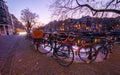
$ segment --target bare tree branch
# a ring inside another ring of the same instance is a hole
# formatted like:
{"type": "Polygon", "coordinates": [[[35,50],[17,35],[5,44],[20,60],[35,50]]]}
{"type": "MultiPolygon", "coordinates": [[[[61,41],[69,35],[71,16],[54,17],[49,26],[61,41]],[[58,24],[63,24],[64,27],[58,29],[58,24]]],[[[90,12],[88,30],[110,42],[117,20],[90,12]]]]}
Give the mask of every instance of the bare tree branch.
{"type": "Polygon", "coordinates": [[[88,15],[92,15],[94,16],[99,14],[99,17],[102,16],[104,17],[107,12],[109,15],[109,12],[113,14],[115,13],[117,16],[117,14],[120,15],[120,1],[118,0],[109,0],[105,2],[101,0],[97,1],[99,0],[56,0],[52,5],[51,3],[51,7],[53,10],[53,15],[54,15],[60,18],[60,16],[68,18],[73,17],[77,17],[78,14],[78,16],[82,15],[81,16],[86,14],[88,15]]]}
{"type": "Polygon", "coordinates": [[[79,4],[78,0],[76,0],[77,3],[79,7],[87,7],[91,10],[97,12],[113,12],[119,14],[120,14],[120,10],[112,9],[96,9],[87,4],[85,4],[81,5],[83,4],[79,4]]]}
{"type": "Polygon", "coordinates": [[[39,16],[35,13],[32,13],[28,8],[21,11],[21,19],[25,24],[28,30],[31,30],[32,26],[35,25],[36,21],[36,18],[39,16]]]}

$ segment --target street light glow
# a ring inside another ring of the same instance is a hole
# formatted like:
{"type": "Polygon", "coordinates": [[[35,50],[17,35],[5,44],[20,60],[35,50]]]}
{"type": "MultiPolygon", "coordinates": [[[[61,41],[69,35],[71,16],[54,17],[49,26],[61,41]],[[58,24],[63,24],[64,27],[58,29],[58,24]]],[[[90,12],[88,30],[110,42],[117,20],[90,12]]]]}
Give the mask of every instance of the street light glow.
{"type": "Polygon", "coordinates": [[[26,35],[28,33],[26,32],[20,32],[17,34],[22,35],[26,35]]]}

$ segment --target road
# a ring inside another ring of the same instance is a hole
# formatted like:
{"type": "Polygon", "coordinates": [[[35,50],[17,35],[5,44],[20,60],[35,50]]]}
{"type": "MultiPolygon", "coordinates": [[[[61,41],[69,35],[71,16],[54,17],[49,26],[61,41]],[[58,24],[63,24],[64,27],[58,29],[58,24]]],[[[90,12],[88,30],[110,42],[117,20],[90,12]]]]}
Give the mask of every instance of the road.
{"type": "Polygon", "coordinates": [[[17,36],[12,35],[10,36],[0,36],[0,74],[4,74],[2,73],[7,74],[9,73],[9,71],[11,63],[12,60],[11,60],[14,55],[15,49],[15,45],[16,47],[19,39],[19,37],[17,36]]]}
{"type": "Polygon", "coordinates": [[[5,38],[9,38],[9,41],[8,41],[4,39],[2,40],[0,37],[0,46],[1,44],[0,49],[0,57],[3,57],[0,61],[2,60],[2,64],[5,63],[2,66],[2,69],[0,69],[0,75],[120,75],[120,53],[119,48],[120,50],[120,45],[118,44],[114,46],[113,52],[110,56],[110,58],[101,62],[97,62],[89,64],[78,63],[74,63],[69,67],[63,67],[58,64],[54,59],[45,55],[41,54],[33,48],[33,46],[29,40],[25,40],[24,37],[20,36],[10,36],[8,37],[3,37],[5,38]],[[7,42],[7,46],[4,42],[5,41],[7,42]],[[5,51],[1,51],[1,49],[3,50],[5,51]],[[8,60],[4,60],[4,58],[6,59],[8,60]],[[4,46],[4,43],[6,45],[4,46]]]}

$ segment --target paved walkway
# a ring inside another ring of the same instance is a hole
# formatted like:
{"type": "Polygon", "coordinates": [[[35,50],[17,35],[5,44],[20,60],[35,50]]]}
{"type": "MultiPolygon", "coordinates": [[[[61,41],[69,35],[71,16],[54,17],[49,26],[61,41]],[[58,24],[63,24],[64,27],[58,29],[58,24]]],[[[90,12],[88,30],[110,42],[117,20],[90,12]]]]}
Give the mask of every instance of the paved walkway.
{"type": "MultiPolygon", "coordinates": [[[[15,52],[13,58],[10,60],[12,60],[10,70],[8,75],[120,75],[120,53],[119,48],[120,50],[120,45],[115,45],[114,50],[113,48],[113,52],[110,56],[110,58],[102,62],[98,62],[97,64],[97,62],[89,64],[78,63],[74,63],[69,67],[63,67],[61,66],[53,59],[52,58],[45,55],[40,54],[39,52],[34,50],[33,46],[32,46],[30,41],[26,40],[22,37],[21,37],[19,41],[20,42],[16,44],[18,45],[14,48],[15,50],[15,52]]],[[[0,75],[7,75],[3,73],[3,74],[0,75]]]]}

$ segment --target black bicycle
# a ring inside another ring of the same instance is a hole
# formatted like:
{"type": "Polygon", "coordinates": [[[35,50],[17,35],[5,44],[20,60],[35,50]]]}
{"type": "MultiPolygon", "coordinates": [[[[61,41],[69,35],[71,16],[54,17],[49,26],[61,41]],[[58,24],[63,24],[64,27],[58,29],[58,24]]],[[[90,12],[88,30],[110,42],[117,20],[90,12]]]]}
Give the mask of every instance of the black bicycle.
{"type": "Polygon", "coordinates": [[[104,58],[104,60],[108,58],[109,53],[112,53],[112,49],[114,44],[112,43],[114,42],[105,38],[100,39],[102,40],[101,45],[97,50],[96,53],[96,55],[100,55],[103,60],[104,58]]]}
{"type": "Polygon", "coordinates": [[[61,41],[58,41],[58,37],[60,40],[60,36],[59,38],[57,34],[50,34],[47,40],[43,40],[45,41],[41,44],[43,44],[43,49],[39,50],[40,52],[41,53],[46,54],[52,52],[53,54],[52,55],[56,60],[59,64],[65,67],[67,67],[73,63],[74,59],[74,52],[73,52],[71,44],[67,42],[65,43],[63,43],[61,39],[61,41]],[[51,40],[50,37],[54,38],[51,40]]]}

